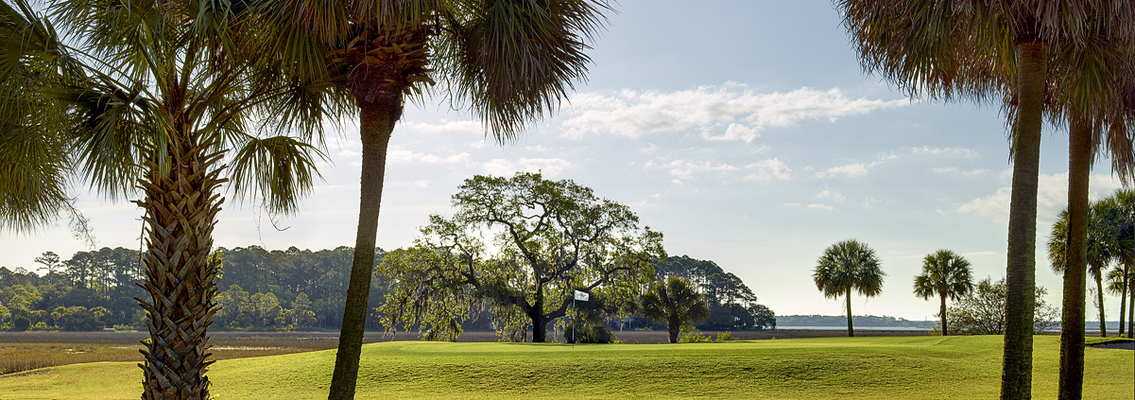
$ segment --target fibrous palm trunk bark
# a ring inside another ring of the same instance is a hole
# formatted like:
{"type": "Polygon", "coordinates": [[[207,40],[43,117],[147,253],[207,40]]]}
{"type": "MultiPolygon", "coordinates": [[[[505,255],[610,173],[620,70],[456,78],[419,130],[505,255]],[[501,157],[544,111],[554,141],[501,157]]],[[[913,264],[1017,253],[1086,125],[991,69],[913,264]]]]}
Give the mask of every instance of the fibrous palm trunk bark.
{"type": "Polygon", "coordinates": [[[1092,161],[1092,152],[1091,121],[1083,117],[1072,117],[1070,121],[1068,202],[1068,225],[1067,229],[1065,263],[1063,275],[1063,298],[1061,332],[1059,385],[1059,398],[1064,400],[1081,398],[1084,366],[1085,306],[1085,296],[1087,261],[1087,235],[1090,204],[1088,198],[1090,172],[1092,161]]]}
{"type": "Polygon", "coordinates": [[[1129,303],[1127,324],[1129,337],[1135,337],[1135,279],[1128,279],[1128,301],[1129,303]]]}
{"type": "Polygon", "coordinates": [[[328,399],[353,399],[356,385],[366,320],[371,278],[373,271],[376,239],[388,144],[395,124],[401,115],[402,106],[399,98],[398,102],[368,103],[360,102],[360,127],[362,143],[361,188],[359,219],[353,261],[336,359],[328,399]]]}
{"type": "Polygon", "coordinates": [[[1095,269],[1096,273],[1094,274],[1094,278],[1097,284],[1097,307],[1099,315],[1099,325],[1100,337],[1107,337],[1106,328],[1106,320],[1105,315],[1103,283],[1102,284],[1103,267],[1101,266],[1095,269]]]}
{"type": "Polygon", "coordinates": [[[853,321],[851,303],[851,290],[852,289],[848,288],[845,293],[846,303],[847,318],[848,330],[848,337],[854,337],[853,321]]]}
{"type": "Polygon", "coordinates": [[[943,336],[948,336],[947,316],[946,314],[947,310],[946,305],[946,300],[947,296],[946,293],[940,293],[940,316],[943,336]]]}
{"type": "Polygon", "coordinates": [[[219,176],[220,170],[212,167],[220,158],[220,154],[202,154],[204,146],[198,146],[192,138],[175,138],[169,149],[168,171],[151,163],[149,172],[142,182],[145,199],[135,202],[147,211],[144,217],[146,250],[142,257],[146,277],[144,287],[150,296],[148,300],[137,299],[148,315],[146,322],[151,340],[141,352],[144,356],[143,399],[207,399],[209,382],[204,372],[212,361],[208,361],[206,330],[217,310],[213,300],[216,293],[215,278],[220,266],[219,260],[209,258],[212,244],[212,232],[222,201],[215,190],[224,181],[219,176]]]}
{"type": "Polygon", "coordinates": [[[1043,104],[1047,51],[1043,42],[1022,40],[1017,43],[1017,68],[1018,108],[1013,128],[1013,178],[1008,233],[1007,291],[1006,306],[1006,329],[1004,340],[1001,400],[1026,400],[1031,398],[1032,344],[1035,285],[1036,219],[1041,130],[1043,122],[1043,104]]]}
{"type": "Polygon", "coordinates": [[[1127,281],[1129,274],[1131,263],[1127,262],[1123,263],[1122,282],[1120,286],[1121,299],[1120,304],[1121,307],[1119,313],[1120,318],[1119,321],[1119,337],[1126,337],[1131,337],[1131,332],[1126,330],[1126,336],[1125,335],[1125,321],[1127,301],[1127,292],[1125,289],[1127,285],[1127,281]]]}

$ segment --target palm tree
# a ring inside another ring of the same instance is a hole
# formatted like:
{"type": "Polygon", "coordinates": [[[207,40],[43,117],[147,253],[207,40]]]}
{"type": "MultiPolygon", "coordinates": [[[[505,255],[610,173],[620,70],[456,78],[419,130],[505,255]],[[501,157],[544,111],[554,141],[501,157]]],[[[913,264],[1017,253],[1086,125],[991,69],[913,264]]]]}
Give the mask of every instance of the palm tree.
{"type": "Polygon", "coordinates": [[[255,47],[258,31],[244,24],[240,11],[224,2],[164,2],[60,0],[47,6],[50,18],[36,13],[25,0],[0,3],[0,124],[4,129],[0,164],[5,165],[25,151],[26,169],[43,169],[41,186],[20,192],[27,179],[19,169],[0,168],[0,191],[31,194],[5,206],[3,218],[18,228],[30,229],[36,221],[48,219],[66,202],[67,180],[80,177],[110,197],[142,195],[135,203],[143,208],[145,286],[148,299],[137,299],[146,313],[151,340],[143,351],[143,398],[207,398],[209,381],[205,375],[209,363],[206,331],[216,310],[214,299],[219,260],[208,258],[222,200],[218,191],[227,170],[236,196],[259,194],[267,209],[285,214],[294,210],[298,196],[310,190],[319,149],[310,144],[313,131],[300,129],[296,138],[269,129],[265,136],[247,134],[253,115],[287,116],[292,103],[279,101],[291,88],[270,74],[253,74],[251,57],[263,51],[255,47]],[[66,41],[56,33],[55,26],[65,30],[66,41]]]}
{"type": "Polygon", "coordinates": [[[877,296],[881,291],[885,274],[880,267],[880,262],[873,249],[855,240],[848,240],[839,242],[827,248],[824,253],[819,259],[813,274],[814,281],[818,289],[823,292],[826,298],[836,299],[842,295],[846,297],[846,307],[849,337],[854,337],[851,303],[851,292],[854,288],[858,293],[867,297],[877,296]]]}
{"type": "Polygon", "coordinates": [[[948,336],[946,297],[956,300],[969,294],[973,289],[971,265],[969,261],[950,250],[943,249],[925,256],[922,268],[922,274],[915,276],[914,289],[916,296],[927,300],[936,295],[940,298],[940,315],[943,336],[948,336]]]}
{"type": "Polygon", "coordinates": [[[1107,282],[1106,289],[1111,294],[1121,296],[1121,308],[1119,312],[1120,318],[1120,327],[1119,336],[1123,338],[1126,319],[1125,319],[1127,296],[1127,288],[1126,284],[1128,280],[1132,278],[1131,274],[1127,273],[1127,269],[1117,267],[1108,271],[1106,279],[1107,282]]]}
{"type": "MultiPolygon", "coordinates": [[[[1100,331],[1101,337],[1106,337],[1105,316],[1103,306],[1103,272],[1118,255],[1119,246],[1117,230],[1113,218],[1116,210],[1114,202],[1104,199],[1091,205],[1087,227],[1086,259],[1089,267],[1087,271],[1097,283],[1096,291],[1098,296],[1096,300],[1099,305],[1100,331]]],[[[1054,271],[1061,274],[1068,274],[1070,262],[1069,257],[1069,211],[1062,211],[1059,220],[1054,224],[1048,246],[1049,255],[1054,271]]],[[[1062,331],[1068,329],[1076,329],[1076,327],[1062,327],[1062,331]]],[[[1081,322],[1079,330],[1083,330],[1081,322]]]]}
{"type": "Polygon", "coordinates": [[[394,126],[401,116],[406,97],[420,101],[438,78],[455,106],[467,105],[499,142],[514,140],[529,121],[541,118],[555,108],[587,70],[586,44],[603,22],[602,10],[608,9],[607,0],[496,1],[492,0],[357,0],[337,2],[308,1],[262,2],[256,7],[268,36],[277,39],[269,53],[284,73],[311,88],[302,98],[322,98],[334,104],[351,104],[358,109],[362,154],[360,207],[352,269],[329,398],[353,399],[367,311],[366,306],[372,272],[387,148],[394,126]]]}
{"type": "Polygon", "coordinates": [[[708,302],[703,294],[696,291],[694,284],[687,278],[676,275],[671,275],[664,281],[656,281],[642,297],[642,314],[649,320],[656,322],[666,322],[668,330],[670,343],[677,343],[681,327],[693,322],[703,321],[709,318],[710,311],[708,302]]]}
{"type": "Polygon", "coordinates": [[[1135,337],[1135,332],[1131,331],[1135,326],[1131,317],[1135,317],[1135,292],[1125,289],[1135,285],[1131,278],[1135,273],[1135,190],[1127,189],[1120,189],[1107,198],[1114,201],[1118,209],[1115,215],[1119,235],[1118,240],[1119,244],[1118,259],[1122,266],[1122,271],[1118,273],[1121,281],[1118,289],[1121,296],[1120,327],[1120,336],[1124,335],[1125,327],[1127,337],[1135,337]],[[1125,302],[1127,306],[1126,315],[1123,309],[1125,302]],[[1123,323],[1126,316],[1127,326],[1123,323]]]}
{"type": "MultiPolygon", "coordinates": [[[[1135,11],[1118,0],[1075,0],[1049,6],[1022,0],[909,2],[902,0],[841,0],[836,4],[843,14],[865,70],[869,73],[879,72],[911,94],[949,100],[961,96],[984,100],[1000,98],[1012,121],[1011,150],[1014,171],[1010,211],[1007,273],[1008,297],[1006,305],[1008,317],[1004,350],[1001,399],[1026,399],[1031,397],[1032,318],[1034,305],[1035,269],[1036,196],[1038,183],[1040,135],[1047,98],[1046,88],[1055,85],[1050,78],[1053,69],[1072,69],[1052,62],[1063,55],[1081,53],[1098,46],[1099,32],[1109,32],[1123,42],[1130,36],[1135,11]]],[[[1071,148],[1082,149],[1085,143],[1075,134],[1071,148]]],[[[1074,153],[1075,164],[1082,165],[1081,151],[1074,153]]]]}

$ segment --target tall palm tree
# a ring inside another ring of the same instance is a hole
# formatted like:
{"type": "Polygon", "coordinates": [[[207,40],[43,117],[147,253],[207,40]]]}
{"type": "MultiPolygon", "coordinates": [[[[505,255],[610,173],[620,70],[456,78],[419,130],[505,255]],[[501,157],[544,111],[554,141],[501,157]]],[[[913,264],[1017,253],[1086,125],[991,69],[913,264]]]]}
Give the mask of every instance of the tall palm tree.
{"type": "Polygon", "coordinates": [[[642,312],[644,317],[655,322],[666,322],[668,330],[670,343],[677,343],[681,327],[693,322],[706,320],[710,315],[709,305],[703,293],[698,293],[693,283],[687,278],[676,275],[671,275],[664,281],[656,281],[642,297],[642,312]]]}
{"type": "Polygon", "coordinates": [[[948,335],[947,317],[946,313],[947,309],[946,304],[947,297],[956,301],[960,298],[969,294],[973,289],[971,264],[968,260],[950,250],[942,249],[925,256],[923,261],[922,274],[915,276],[914,289],[915,295],[926,300],[937,295],[940,299],[940,315],[943,337],[948,335]]]}
{"type": "Polygon", "coordinates": [[[1114,201],[1118,208],[1115,216],[1119,234],[1119,252],[1118,257],[1122,270],[1119,274],[1121,282],[1119,287],[1121,296],[1120,327],[1120,335],[1123,336],[1126,327],[1126,337],[1135,337],[1135,332],[1131,331],[1134,325],[1131,317],[1135,316],[1135,291],[1124,289],[1135,285],[1131,278],[1135,273],[1135,190],[1129,189],[1119,189],[1108,198],[1114,201]],[[1127,313],[1125,314],[1122,307],[1126,301],[1127,307],[1127,313]],[[1123,324],[1126,316],[1127,325],[1123,324]]]}
{"type": "Polygon", "coordinates": [[[1109,270],[1106,277],[1107,284],[1105,289],[1112,294],[1121,296],[1120,306],[1121,306],[1119,313],[1120,317],[1119,326],[1120,324],[1119,336],[1124,337],[1126,317],[1127,305],[1127,281],[1133,277],[1131,275],[1126,268],[1122,268],[1118,267],[1109,270]]]}
{"type": "Polygon", "coordinates": [[[873,249],[855,240],[848,240],[836,243],[826,249],[824,253],[819,259],[813,274],[814,281],[818,289],[823,292],[826,298],[837,299],[840,295],[845,296],[848,327],[848,337],[854,337],[851,303],[851,292],[854,288],[858,293],[867,297],[877,296],[881,291],[885,274],[880,267],[880,262],[873,249]]]}
{"type": "Polygon", "coordinates": [[[353,399],[367,311],[366,306],[372,272],[386,156],[390,136],[408,98],[421,100],[437,79],[455,106],[468,105],[495,139],[502,142],[515,139],[529,121],[541,118],[555,108],[586,70],[588,41],[604,21],[601,10],[608,9],[607,0],[498,1],[492,0],[355,0],[336,2],[303,0],[260,3],[257,7],[264,29],[277,41],[267,54],[277,58],[283,73],[310,87],[329,90],[311,91],[337,103],[351,103],[358,109],[362,154],[360,206],[353,263],[329,399],[353,399]]]}
{"type": "MultiPolygon", "coordinates": [[[[1103,305],[1103,273],[1113,260],[1117,258],[1119,248],[1117,230],[1112,219],[1116,210],[1114,202],[1104,199],[1091,205],[1087,227],[1086,259],[1089,267],[1087,271],[1097,283],[1097,304],[1103,305]]],[[[1069,215],[1068,211],[1062,211],[1059,219],[1053,226],[1051,236],[1048,243],[1048,249],[1053,271],[1062,274],[1068,274],[1070,262],[1069,239],[1069,215]]],[[[1105,312],[1101,305],[1099,312],[1101,337],[1106,337],[1105,312]]],[[[1062,330],[1075,328],[1062,327],[1062,330]]],[[[1083,330],[1081,322],[1079,330],[1083,330]]],[[[1085,291],[1082,285],[1080,291],[1085,291]]]]}
{"type": "MultiPolygon", "coordinates": [[[[1075,0],[1056,3],[1043,0],[998,0],[982,2],[955,0],[928,2],[910,2],[902,0],[839,0],[837,6],[843,14],[864,68],[869,73],[880,73],[912,95],[950,100],[961,96],[984,100],[1001,98],[1011,120],[1013,179],[1010,209],[1007,274],[1008,297],[1006,304],[1008,318],[1004,350],[1001,399],[1026,399],[1031,397],[1032,318],[1034,305],[1035,269],[1036,196],[1038,180],[1040,136],[1051,72],[1049,62],[1070,49],[1074,53],[1095,46],[1096,32],[1106,31],[1123,40],[1130,37],[1135,21],[1135,11],[1119,0],[1075,0]]],[[[1070,145],[1082,148],[1083,142],[1070,145]]]]}
{"type": "Polygon", "coordinates": [[[209,382],[204,373],[210,363],[206,331],[217,308],[214,299],[219,260],[210,258],[213,231],[222,200],[218,189],[229,175],[236,196],[259,194],[269,211],[286,213],[294,210],[298,196],[311,189],[315,158],[322,153],[311,142],[313,131],[300,129],[296,138],[268,128],[263,136],[250,134],[253,115],[287,116],[294,104],[280,101],[292,88],[271,74],[253,74],[252,56],[263,50],[255,47],[259,32],[242,23],[241,11],[227,2],[98,0],[61,0],[47,5],[49,18],[37,13],[25,0],[0,2],[0,113],[4,147],[0,152],[0,189],[27,185],[19,169],[8,168],[12,153],[32,151],[23,161],[34,162],[21,168],[46,168],[47,181],[18,204],[14,225],[22,228],[59,210],[58,202],[67,192],[66,180],[79,176],[110,197],[141,196],[134,202],[143,208],[145,288],[148,299],[137,299],[145,311],[151,340],[143,351],[143,398],[207,398],[209,382]],[[65,30],[67,41],[60,38],[54,27],[65,30]],[[27,144],[19,149],[9,148],[10,143],[27,144]]]}

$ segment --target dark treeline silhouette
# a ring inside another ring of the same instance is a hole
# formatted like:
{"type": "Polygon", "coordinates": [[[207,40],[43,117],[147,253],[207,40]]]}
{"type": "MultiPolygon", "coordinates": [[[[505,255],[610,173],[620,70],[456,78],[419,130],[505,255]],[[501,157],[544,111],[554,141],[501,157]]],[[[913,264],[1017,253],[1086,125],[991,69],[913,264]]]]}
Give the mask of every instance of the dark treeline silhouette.
{"type": "MultiPolygon", "coordinates": [[[[224,261],[218,279],[217,303],[222,307],[216,316],[213,329],[338,329],[341,323],[348,276],[351,267],[353,248],[347,247],[316,251],[302,250],[292,247],[286,250],[266,250],[258,246],[231,249],[217,248],[213,254],[224,261]]],[[[144,329],[144,315],[135,298],[146,294],[137,284],[142,282],[137,251],[120,247],[75,253],[69,260],[61,260],[54,252],[46,252],[35,260],[42,275],[21,267],[0,267],[0,329],[9,330],[39,329],[94,330],[110,327],[144,329]]],[[[372,309],[383,300],[382,285],[375,285],[370,296],[372,309]]],[[[368,329],[378,329],[377,318],[368,318],[368,329]]],[[[377,248],[376,264],[386,252],[377,248]]]]}
{"type": "MultiPolygon", "coordinates": [[[[934,326],[934,321],[914,321],[888,316],[860,315],[854,315],[853,320],[855,326],[888,327],[925,327],[930,328],[934,326]]],[[[780,326],[846,326],[846,316],[802,315],[788,315],[786,316],[778,316],[777,320],[780,326]]]]}
{"type": "MultiPolygon", "coordinates": [[[[757,297],[747,285],[737,276],[724,270],[713,261],[694,259],[685,255],[669,257],[654,264],[656,281],[664,281],[670,276],[675,275],[687,278],[704,294],[710,307],[710,317],[701,324],[694,324],[698,329],[706,330],[762,329],[775,328],[778,321],[774,312],[767,307],[757,303],[757,297]]],[[[665,329],[664,324],[646,324],[658,329],[665,329]]]]}

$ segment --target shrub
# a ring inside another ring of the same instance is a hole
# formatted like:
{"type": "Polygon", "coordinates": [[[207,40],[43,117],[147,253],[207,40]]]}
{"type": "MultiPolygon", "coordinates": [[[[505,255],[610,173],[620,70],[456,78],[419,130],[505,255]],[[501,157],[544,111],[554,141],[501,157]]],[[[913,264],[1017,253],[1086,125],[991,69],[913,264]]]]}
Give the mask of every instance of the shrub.
{"type": "Polygon", "coordinates": [[[727,331],[725,332],[721,332],[717,334],[716,341],[719,342],[723,342],[727,341],[732,340],[731,334],[732,333],[727,331]]]}
{"type": "Polygon", "coordinates": [[[15,316],[12,321],[12,330],[17,331],[24,331],[28,330],[31,325],[30,319],[24,316],[15,316]]]}
{"type": "Polygon", "coordinates": [[[679,335],[678,343],[701,343],[710,342],[713,340],[711,338],[705,335],[695,332],[688,333],[683,333],[679,335]]]}

